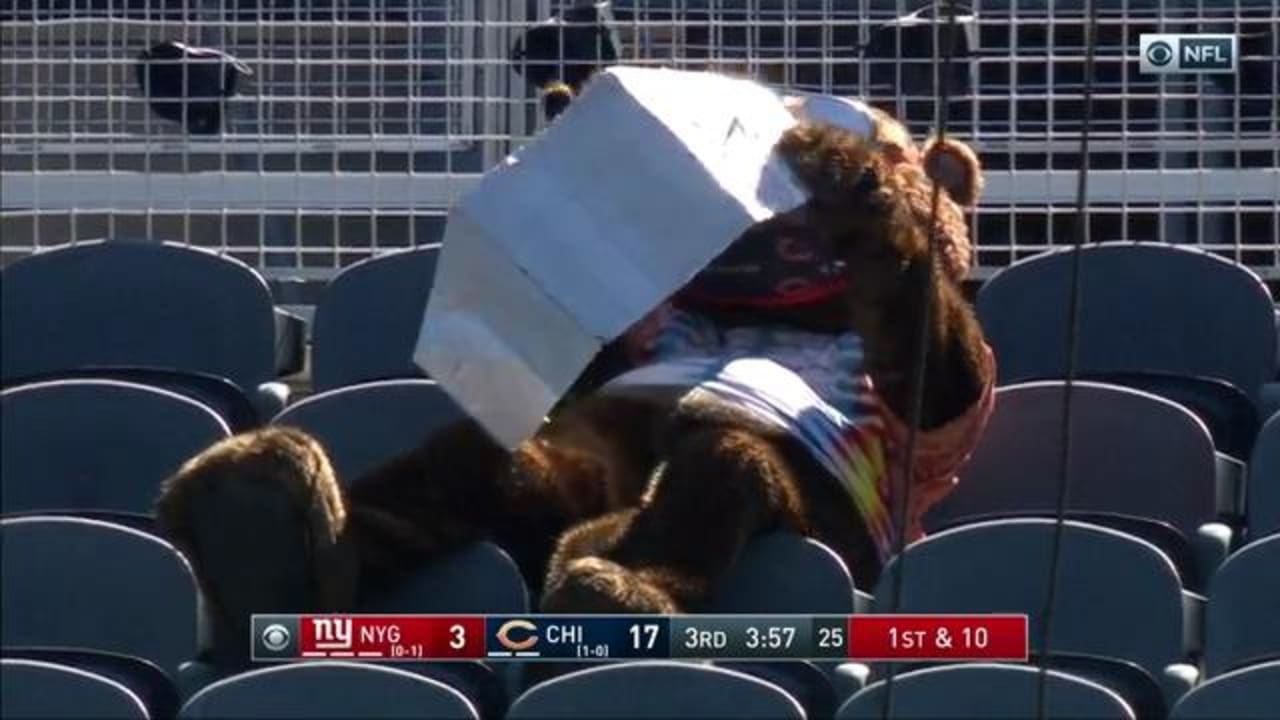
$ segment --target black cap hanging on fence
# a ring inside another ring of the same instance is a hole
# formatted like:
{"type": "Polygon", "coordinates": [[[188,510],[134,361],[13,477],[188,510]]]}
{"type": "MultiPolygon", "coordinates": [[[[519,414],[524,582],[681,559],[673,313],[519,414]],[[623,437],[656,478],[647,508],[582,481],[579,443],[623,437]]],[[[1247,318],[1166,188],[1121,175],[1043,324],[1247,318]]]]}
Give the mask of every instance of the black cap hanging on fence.
{"type": "Polygon", "coordinates": [[[559,114],[593,74],[604,67],[616,63],[621,55],[621,45],[616,32],[614,19],[608,1],[568,8],[557,16],[529,29],[515,40],[510,56],[516,70],[533,86],[544,92],[544,113],[549,120],[559,114]]]}
{"type": "Polygon", "coordinates": [[[250,68],[240,60],[220,50],[211,48],[193,47],[177,41],[165,41],[140,53],[136,67],[137,81],[152,110],[160,117],[182,124],[189,133],[204,135],[221,133],[224,100],[235,94],[241,77],[253,75],[250,68]]]}

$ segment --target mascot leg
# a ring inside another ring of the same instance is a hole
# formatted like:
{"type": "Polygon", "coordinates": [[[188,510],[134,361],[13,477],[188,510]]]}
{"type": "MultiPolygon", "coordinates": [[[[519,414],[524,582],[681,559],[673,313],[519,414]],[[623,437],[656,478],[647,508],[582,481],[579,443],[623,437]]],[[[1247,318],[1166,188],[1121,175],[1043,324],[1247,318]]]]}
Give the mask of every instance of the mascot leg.
{"type": "Polygon", "coordinates": [[[224,666],[247,665],[249,657],[250,615],[254,612],[300,612],[348,609],[354,599],[356,562],[343,538],[347,520],[346,508],[329,460],[320,445],[304,433],[284,428],[269,428],[223,440],[192,459],[163,484],[155,510],[159,527],[189,561],[201,587],[211,634],[212,661],[224,666]]]}
{"type": "Polygon", "coordinates": [[[675,613],[694,607],[735,562],[748,540],[758,532],[783,525],[799,526],[797,486],[790,469],[773,440],[749,428],[728,424],[681,424],[688,429],[677,434],[638,508],[607,515],[575,527],[563,536],[551,561],[543,604],[544,612],[675,613]]]}

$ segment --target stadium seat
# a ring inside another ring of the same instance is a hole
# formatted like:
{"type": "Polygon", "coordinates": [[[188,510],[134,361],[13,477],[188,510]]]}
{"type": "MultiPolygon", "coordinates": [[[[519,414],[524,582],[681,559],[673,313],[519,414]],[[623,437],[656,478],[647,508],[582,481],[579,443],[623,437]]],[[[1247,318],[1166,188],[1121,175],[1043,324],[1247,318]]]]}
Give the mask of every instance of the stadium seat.
{"type": "Polygon", "coordinates": [[[275,314],[269,289],[261,276],[243,263],[188,246],[150,241],[93,241],[70,245],[22,258],[0,272],[0,303],[5,309],[0,326],[0,362],[5,386],[54,373],[73,375],[82,370],[135,368],[197,373],[225,379],[243,391],[263,418],[276,414],[287,397],[287,389],[276,379],[275,314]]]}
{"type": "MultiPolygon", "coordinates": [[[[1193,545],[1182,532],[1168,523],[1149,518],[1113,513],[1067,511],[1064,516],[1068,519],[1111,528],[1153,544],[1173,562],[1184,587],[1197,592],[1203,591],[1208,581],[1202,575],[1193,545]]],[[[1015,511],[962,517],[947,525],[930,529],[935,532],[977,522],[1023,517],[1052,518],[1057,516],[1051,511],[1015,511]]]]}
{"type": "Polygon", "coordinates": [[[297,427],[316,437],[326,449],[341,482],[350,483],[378,465],[420,445],[430,433],[453,420],[462,419],[464,415],[442,389],[428,379],[378,381],[340,388],[312,396],[292,405],[273,420],[273,424],[297,427]]]}
{"type": "Polygon", "coordinates": [[[150,716],[140,699],[121,684],[101,675],[68,666],[32,660],[3,658],[0,662],[0,684],[5,689],[0,695],[0,716],[14,719],[57,718],[96,718],[118,720],[132,719],[147,720],[150,716]]]}
{"type": "Polygon", "coordinates": [[[278,718],[359,718],[373,720],[384,718],[428,718],[478,720],[479,716],[470,702],[458,691],[440,682],[398,668],[347,662],[316,662],[294,664],[255,670],[218,681],[196,693],[182,708],[179,717],[193,720],[201,718],[250,718],[262,720],[278,718]]]}
{"type": "Polygon", "coordinates": [[[1280,531],[1280,411],[1268,420],[1259,434],[1248,469],[1248,481],[1246,502],[1248,531],[1251,538],[1264,536],[1280,531]]]}
{"type": "Polygon", "coordinates": [[[137,657],[101,651],[72,648],[33,648],[4,646],[0,651],[0,656],[6,659],[30,660],[66,666],[98,675],[123,685],[140,700],[151,718],[159,719],[175,717],[180,705],[177,691],[170,676],[154,664],[137,657]]]}
{"type": "Polygon", "coordinates": [[[1115,372],[1111,373],[1091,373],[1084,379],[1142,390],[1172,401],[1188,409],[1205,423],[1217,449],[1233,459],[1244,460],[1248,458],[1260,426],[1258,406],[1237,387],[1223,380],[1203,377],[1189,377],[1162,373],[1140,372],[1115,372]]]}
{"type": "Polygon", "coordinates": [[[1274,720],[1280,707],[1280,660],[1242,668],[1216,677],[1192,690],[1175,705],[1170,713],[1169,720],[1274,720]]]}
{"type": "Polygon", "coordinates": [[[158,536],[162,535],[154,515],[146,513],[94,510],[37,510],[8,513],[4,513],[1,517],[5,519],[11,519],[33,517],[70,517],[94,520],[122,526],[145,533],[158,536]]]}
{"type": "MultiPolygon", "coordinates": [[[[1234,385],[1255,401],[1264,382],[1275,376],[1278,335],[1272,299],[1266,285],[1249,269],[1201,250],[1158,243],[1107,242],[1081,250],[1080,333],[1076,370],[1082,374],[1138,371],[1221,379],[1234,385]]],[[[1071,250],[1056,250],[1016,263],[995,275],[981,288],[977,300],[978,313],[987,337],[997,356],[1002,384],[1065,376],[1065,329],[1072,261],[1071,250]]]]}
{"type": "Polygon", "coordinates": [[[1255,541],[1234,553],[1212,578],[1205,616],[1205,641],[1204,656],[1207,675],[1214,676],[1248,663],[1266,659],[1280,658],[1280,533],[1255,541]]]}
{"type": "Polygon", "coordinates": [[[5,645],[84,648],[121,653],[147,659],[168,672],[174,672],[180,663],[196,656],[197,598],[196,582],[187,563],[172,546],[157,538],[128,528],[92,520],[64,517],[0,519],[0,578],[0,624],[5,645]]]}
{"type": "Polygon", "coordinates": [[[1135,720],[1137,716],[1125,700],[1102,685],[1062,672],[1050,670],[1045,683],[1045,715],[1038,715],[1039,669],[1025,666],[982,663],[928,668],[905,673],[894,678],[892,713],[886,715],[886,682],[881,680],[865,688],[842,706],[836,716],[837,720],[875,720],[881,718],[914,718],[932,720],[936,718],[1058,718],[1074,720],[1093,719],[1135,720]]]}
{"type": "Polygon", "coordinates": [[[189,458],[230,433],[226,423],[208,407],[176,393],[135,384],[112,381],[66,380],[19,386],[0,392],[0,486],[4,490],[0,507],[4,511],[90,509],[150,513],[161,482],[189,458]]]}
{"type": "MultiPolygon", "coordinates": [[[[1225,558],[1232,531],[1217,521],[1220,512],[1236,513],[1238,488],[1230,481],[1217,482],[1217,457],[1204,425],[1186,409],[1149,393],[1100,383],[1078,382],[1072,390],[1072,438],[1066,509],[1077,512],[1138,516],[1169,523],[1192,541],[1203,578],[1225,558]]],[[[1055,512],[1060,471],[1063,382],[1042,380],[998,389],[996,410],[973,456],[960,472],[960,484],[925,515],[925,528],[931,531],[982,515],[1021,513],[1038,514],[1055,512]]]]}
{"type": "Polygon", "coordinates": [[[700,611],[715,614],[851,614],[858,604],[853,581],[845,564],[832,550],[817,541],[788,533],[776,532],[753,539],[745,548],[736,565],[700,611]]]}
{"type": "Polygon", "coordinates": [[[429,564],[389,594],[360,598],[361,611],[374,614],[455,613],[478,614],[521,614],[529,611],[529,597],[523,580],[516,565],[507,553],[492,543],[478,542],[429,564]]]}
{"type": "Polygon", "coordinates": [[[798,701],[775,685],[743,673],[704,665],[673,662],[636,662],[596,667],[561,676],[531,688],[515,700],[507,716],[508,720],[592,718],[742,718],[790,718],[801,719],[806,716],[798,701]]]}
{"type": "Polygon", "coordinates": [[[398,378],[419,378],[424,376],[412,359],[438,256],[438,245],[390,253],[353,264],[335,276],[326,288],[316,308],[313,327],[312,381],[317,392],[368,381],[398,378]]]}
{"type": "MultiPolygon", "coordinates": [[[[1199,649],[1197,633],[1203,599],[1183,590],[1173,564],[1153,545],[1108,528],[1068,520],[1063,524],[1049,652],[1094,655],[1132,661],[1158,679],[1167,699],[1187,690],[1178,680],[1188,656],[1199,649]]],[[[1055,520],[1023,518],[976,523],[937,533],[907,547],[904,558],[891,560],[875,590],[877,613],[1027,613],[1030,617],[1030,646],[1033,652],[1043,652],[1041,625],[1049,583],[1055,520]],[[895,576],[901,566],[906,568],[900,595],[895,602],[895,576]]]]}

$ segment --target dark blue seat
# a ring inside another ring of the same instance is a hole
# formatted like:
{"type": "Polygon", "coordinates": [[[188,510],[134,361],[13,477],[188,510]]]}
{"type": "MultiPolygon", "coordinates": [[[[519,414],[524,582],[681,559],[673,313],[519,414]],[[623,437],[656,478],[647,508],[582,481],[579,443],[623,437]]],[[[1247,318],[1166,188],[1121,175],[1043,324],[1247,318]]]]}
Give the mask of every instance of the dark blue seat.
{"type": "Polygon", "coordinates": [[[838,555],[817,541],[792,534],[777,532],[758,537],[748,543],[734,568],[714,592],[700,612],[719,614],[851,614],[858,602],[850,572],[838,555]]]}
{"type": "Polygon", "coordinates": [[[379,381],[344,387],[314,395],[292,405],[273,420],[273,424],[297,427],[314,436],[326,449],[340,481],[349,484],[379,465],[418,446],[434,431],[465,416],[447,394],[432,381],[416,379],[379,381]]]}
{"type": "Polygon", "coordinates": [[[135,530],[92,520],[64,517],[0,519],[0,598],[2,635],[5,644],[38,647],[88,648],[141,657],[170,672],[196,655],[197,597],[196,582],[186,561],[167,542],[135,530]]]}
{"type": "Polygon", "coordinates": [[[390,592],[360,598],[361,611],[375,614],[456,613],[479,614],[521,614],[529,611],[529,596],[523,580],[515,563],[507,553],[492,543],[478,542],[444,556],[424,567],[390,592]]]}
{"type": "Polygon", "coordinates": [[[276,319],[269,288],[261,276],[242,262],[194,248],[170,243],[126,241],[94,241],[70,245],[22,258],[0,272],[0,303],[6,308],[0,323],[0,356],[5,386],[56,373],[71,375],[83,370],[140,369],[200,374],[226,379],[251,399],[261,418],[271,416],[283,405],[285,389],[274,381],[276,374],[276,319]]]}
{"type": "MultiPolygon", "coordinates": [[[[1194,669],[1184,663],[1199,649],[1196,635],[1203,599],[1183,590],[1175,567],[1155,546],[1114,530],[1073,521],[1064,522],[1050,651],[1117,658],[1135,663],[1159,681],[1167,699],[1185,690],[1178,679],[1194,669]]],[[[1030,649],[1044,652],[1040,619],[1046,604],[1055,520],[1025,518],[974,523],[937,533],[907,547],[906,560],[892,559],[876,588],[876,612],[929,613],[1024,613],[1030,616],[1030,649]],[[894,602],[895,576],[905,566],[901,596],[894,602]]]]}
{"type": "Polygon", "coordinates": [[[1248,531],[1252,539],[1280,531],[1280,411],[1266,422],[1259,434],[1248,469],[1247,498],[1246,502],[1248,531]]]}
{"type": "Polygon", "coordinates": [[[5,689],[0,695],[0,715],[6,718],[22,719],[47,718],[59,720],[72,717],[123,720],[129,719],[148,720],[149,715],[141,700],[124,686],[104,676],[68,666],[33,660],[2,658],[0,662],[0,684],[5,689]]]}
{"type": "Polygon", "coordinates": [[[0,508],[6,513],[37,510],[102,510],[150,513],[162,481],[198,452],[229,435],[227,424],[207,406],[178,394],[137,384],[110,381],[64,380],[15,387],[0,392],[0,487],[3,493],[0,508]]]}
{"type": "MultiPolygon", "coordinates": [[[[1037,717],[1037,698],[1039,671],[1034,667],[985,663],[926,668],[895,676],[891,718],[917,718],[922,720],[948,717],[1017,719],[1037,717]]],[[[1060,671],[1050,670],[1045,685],[1045,717],[1075,720],[1091,719],[1134,720],[1137,716],[1123,698],[1099,684],[1060,671]]],[[[841,707],[836,717],[840,720],[872,720],[885,717],[886,682],[882,680],[872,684],[857,694],[841,707]]]]}
{"type": "Polygon", "coordinates": [[[102,651],[76,648],[38,648],[6,646],[0,649],[0,655],[7,659],[33,660],[75,668],[104,677],[122,685],[137,697],[142,703],[150,717],[159,719],[175,717],[180,705],[177,691],[169,674],[151,662],[132,656],[102,651]]]}
{"type": "Polygon", "coordinates": [[[368,381],[398,378],[420,378],[425,375],[414,363],[412,358],[436,266],[439,246],[428,246],[386,254],[353,264],[335,276],[326,288],[317,306],[313,324],[312,382],[317,392],[368,381]]]}
{"type": "Polygon", "coordinates": [[[747,674],[705,665],[670,662],[639,662],[618,664],[586,669],[561,676],[531,688],[515,700],[507,716],[508,720],[591,718],[740,718],[802,719],[806,716],[798,701],[773,684],[747,674]]]}
{"type": "MultiPolygon", "coordinates": [[[[1145,517],[1172,525],[1193,543],[1201,576],[1206,578],[1225,557],[1230,530],[1217,522],[1220,512],[1235,511],[1234,486],[1220,488],[1217,479],[1217,456],[1204,425],[1182,406],[1141,391],[1097,383],[1078,382],[1073,388],[1071,457],[1066,510],[1093,514],[1094,523],[1105,514],[1145,517]]],[[[1009,386],[998,390],[995,412],[970,461],[961,469],[959,485],[925,515],[926,530],[952,526],[968,518],[993,514],[1042,514],[1055,512],[1060,471],[1061,420],[1064,385],[1054,380],[1009,386]]]]}
{"type": "Polygon", "coordinates": [[[1222,720],[1229,718],[1236,720],[1274,720],[1280,705],[1280,660],[1245,667],[1216,677],[1192,690],[1175,705],[1170,713],[1169,720],[1222,720]]]}
{"type": "Polygon", "coordinates": [[[427,718],[479,720],[475,708],[461,693],[445,684],[408,671],[387,666],[342,662],[308,662],[254,670],[213,683],[192,696],[182,708],[179,717],[188,719],[207,718],[227,719],[232,718],[365,718],[371,720],[386,718],[427,718]]]}
{"type": "MultiPolygon", "coordinates": [[[[1249,269],[1198,249],[1157,243],[1109,242],[1082,249],[1080,327],[1077,368],[1080,373],[1151,372],[1222,380],[1231,383],[1256,402],[1263,384],[1275,375],[1277,335],[1273,301],[1264,283],[1249,269]]],[[[1067,300],[1070,286],[1071,250],[1051,251],[1014,264],[993,276],[980,290],[976,307],[987,337],[999,360],[1000,383],[1064,377],[1067,300]]]]}
{"type": "Polygon", "coordinates": [[[1232,554],[1212,578],[1205,616],[1205,637],[1204,660],[1207,675],[1213,676],[1262,659],[1280,657],[1280,533],[1254,541],[1232,554]]]}

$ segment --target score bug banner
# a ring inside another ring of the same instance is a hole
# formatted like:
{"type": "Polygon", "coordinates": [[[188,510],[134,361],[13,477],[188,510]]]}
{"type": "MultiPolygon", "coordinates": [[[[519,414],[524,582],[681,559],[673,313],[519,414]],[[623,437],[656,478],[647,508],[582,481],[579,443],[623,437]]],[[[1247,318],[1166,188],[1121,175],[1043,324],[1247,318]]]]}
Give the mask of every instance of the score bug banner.
{"type": "Polygon", "coordinates": [[[957,661],[961,660],[1026,661],[1029,655],[1027,615],[879,615],[846,616],[771,615],[579,616],[541,615],[515,616],[398,615],[254,615],[254,661],[281,661],[349,658],[372,661],[475,660],[502,661],[595,661],[649,659],[750,660],[957,661]]]}

